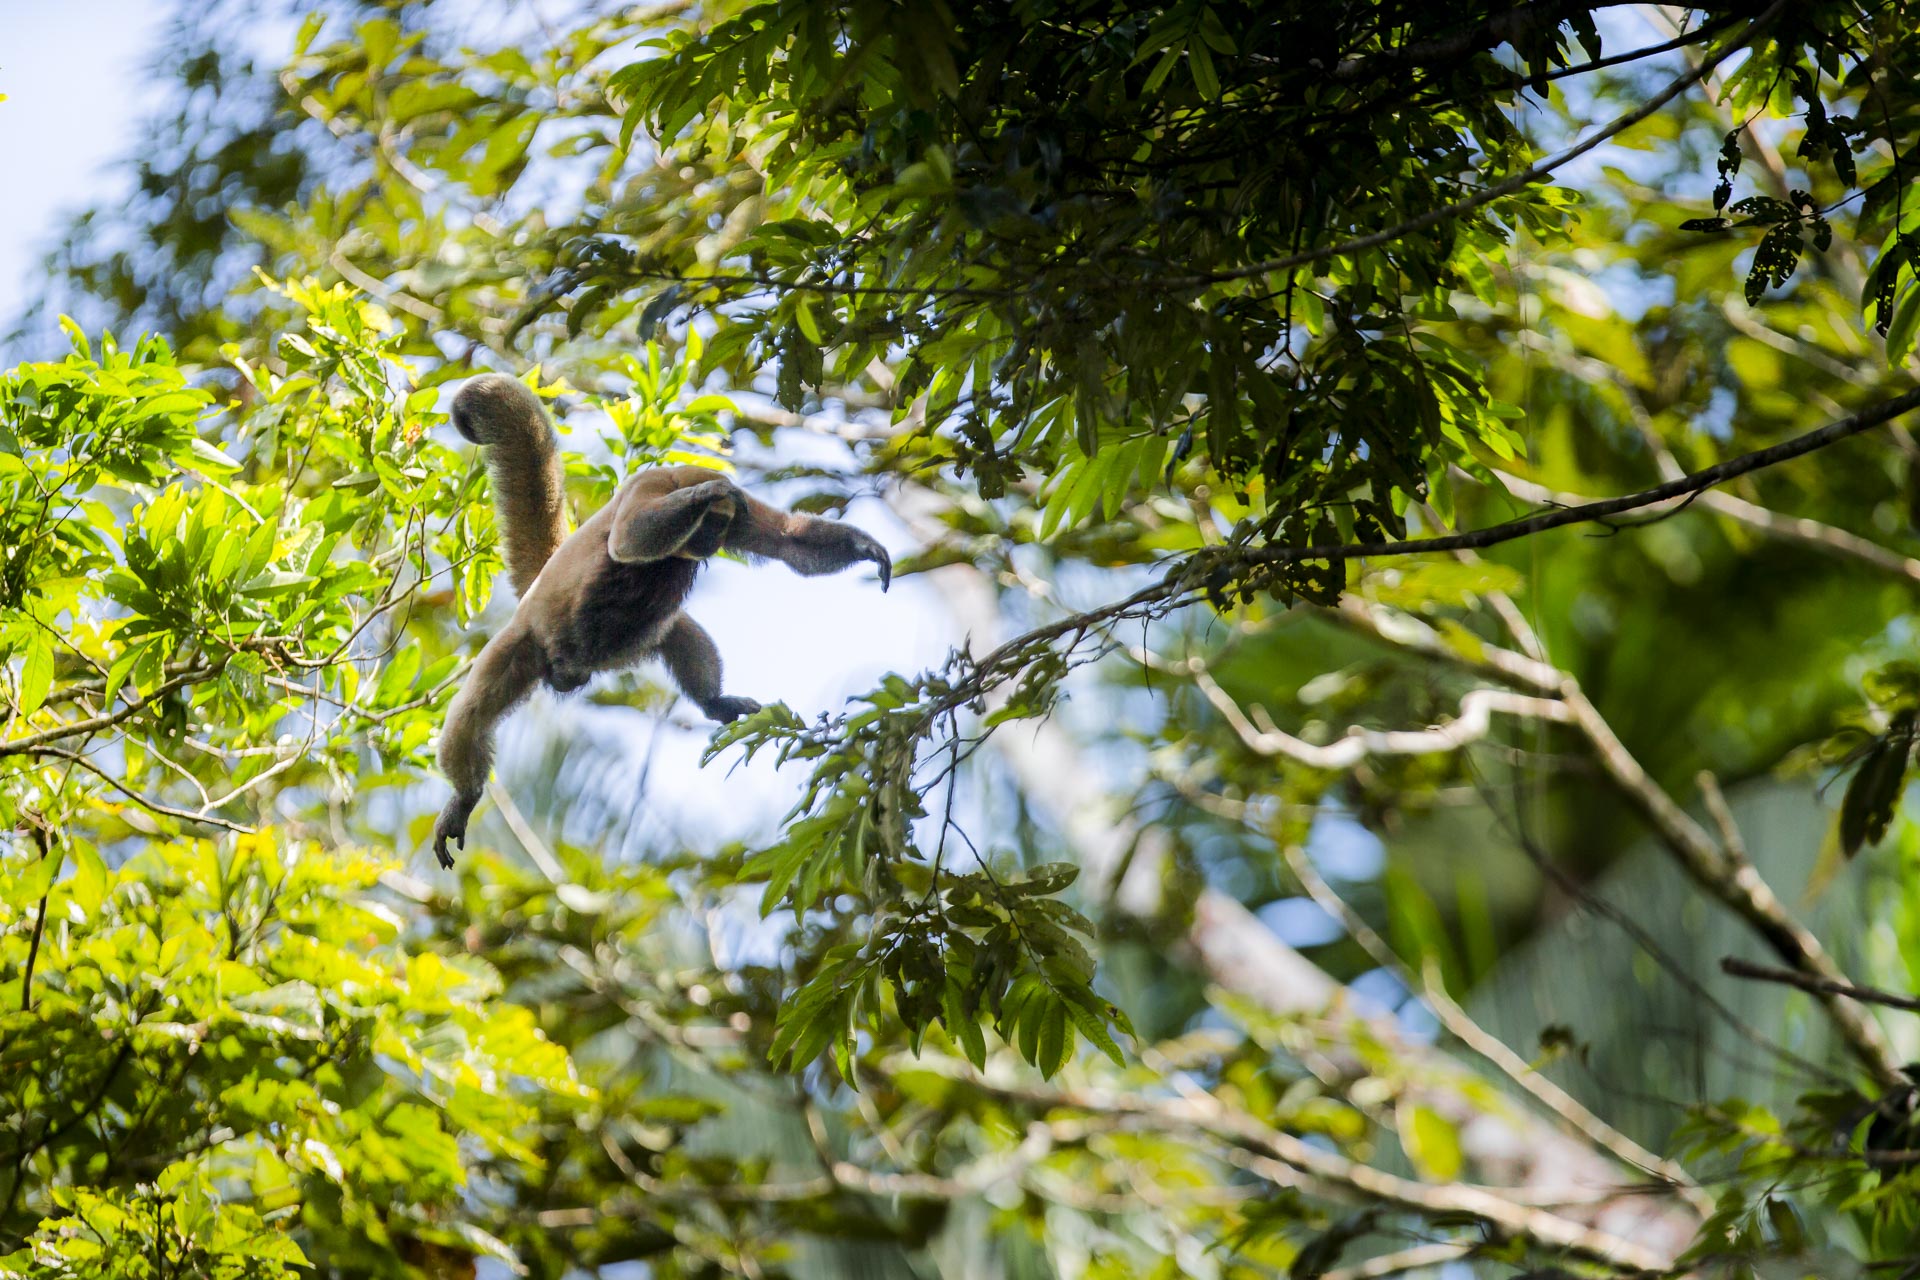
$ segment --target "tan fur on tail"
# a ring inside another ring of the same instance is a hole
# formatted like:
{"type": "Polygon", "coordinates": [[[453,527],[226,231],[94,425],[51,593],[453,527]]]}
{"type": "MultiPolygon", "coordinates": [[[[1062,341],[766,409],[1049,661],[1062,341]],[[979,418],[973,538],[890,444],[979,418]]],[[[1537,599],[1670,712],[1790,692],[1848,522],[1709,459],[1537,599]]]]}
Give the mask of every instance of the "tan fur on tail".
{"type": "Polygon", "coordinates": [[[466,439],[485,446],[503,556],[517,592],[523,597],[567,534],[563,472],[556,433],[539,398],[521,382],[501,374],[487,374],[469,381],[454,399],[451,414],[454,425],[466,439]]]}

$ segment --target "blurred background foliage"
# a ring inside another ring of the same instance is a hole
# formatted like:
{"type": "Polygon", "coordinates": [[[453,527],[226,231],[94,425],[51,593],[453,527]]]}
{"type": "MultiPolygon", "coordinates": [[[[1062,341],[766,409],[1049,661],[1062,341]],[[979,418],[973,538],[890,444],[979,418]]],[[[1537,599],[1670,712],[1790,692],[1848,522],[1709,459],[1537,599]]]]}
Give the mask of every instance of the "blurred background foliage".
{"type": "Polygon", "coordinates": [[[130,127],[131,200],[82,212],[50,251],[45,291],[7,319],[13,368],[0,375],[0,640],[8,656],[0,759],[0,1274],[64,1276],[876,1276],[1899,1275],[1920,1264],[1912,1148],[1920,831],[1900,810],[1920,693],[1913,643],[1920,449],[1901,420],[1726,484],[1548,533],[1416,556],[1381,547],[1650,488],[1888,403],[1912,389],[1920,24],[1901,2],[1702,6],[1187,3],[464,5],[447,0],[267,6],[179,5],[152,68],[170,106],[130,127]],[[705,767],[733,789],[677,792],[654,774],[665,694],[647,670],[523,712],[458,872],[428,871],[433,734],[470,657],[507,612],[483,470],[443,422],[446,388],[482,368],[526,374],[564,418],[575,513],[591,512],[632,466],[696,455],[805,510],[856,513],[894,546],[905,590],[853,612],[761,604],[765,575],[725,579],[756,623],[723,649],[775,649],[811,671],[899,670],[817,717],[781,704],[714,737],[705,767]],[[926,670],[866,651],[879,608],[924,610],[949,657],[926,670]],[[771,795],[793,811],[744,838],[726,816],[771,795]]]}

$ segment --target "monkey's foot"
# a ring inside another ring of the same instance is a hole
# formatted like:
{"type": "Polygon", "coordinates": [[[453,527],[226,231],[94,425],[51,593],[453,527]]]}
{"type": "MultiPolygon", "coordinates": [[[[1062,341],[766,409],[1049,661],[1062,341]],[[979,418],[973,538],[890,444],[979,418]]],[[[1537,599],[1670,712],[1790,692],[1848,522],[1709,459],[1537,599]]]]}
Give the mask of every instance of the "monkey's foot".
{"type": "Polygon", "coordinates": [[[701,709],[709,718],[724,724],[754,713],[762,709],[761,704],[750,698],[723,695],[714,698],[702,705],[701,709]]]}
{"type": "Polygon", "coordinates": [[[440,866],[449,870],[455,865],[453,856],[448,847],[449,843],[463,852],[468,820],[475,803],[456,795],[447,805],[437,820],[432,847],[440,866]]]}

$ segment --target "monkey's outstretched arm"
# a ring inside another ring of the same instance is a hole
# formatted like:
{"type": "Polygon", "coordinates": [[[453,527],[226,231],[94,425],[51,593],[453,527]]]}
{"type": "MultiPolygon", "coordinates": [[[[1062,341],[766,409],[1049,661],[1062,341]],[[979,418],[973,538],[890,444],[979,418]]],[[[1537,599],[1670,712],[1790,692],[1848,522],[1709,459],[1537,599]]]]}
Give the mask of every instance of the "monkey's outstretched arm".
{"type": "MultiPolygon", "coordinates": [[[[723,524],[730,521],[744,497],[731,482],[719,477],[680,487],[678,469],[648,472],[624,488],[616,502],[608,546],[610,557],[619,562],[641,562],[662,559],[682,552],[708,519],[723,524]]],[[[701,536],[699,553],[709,555],[718,547],[719,539],[701,536]]]]}
{"type": "Polygon", "coordinates": [[[539,677],[540,655],[536,640],[526,627],[510,624],[484,647],[468,674],[465,685],[450,706],[439,745],[439,765],[456,789],[437,821],[432,845],[442,867],[454,865],[448,842],[463,848],[468,818],[483,793],[491,764],[493,731],[498,721],[533,688],[539,677]]]}
{"type": "Polygon", "coordinates": [[[728,532],[724,544],[729,550],[779,560],[805,576],[835,572],[861,560],[875,562],[884,592],[890,583],[892,567],[889,554],[875,538],[850,524],[805,514],[785,512],[754,499],[736,490],[741,507],[728,532]]]}
{"type": "Polygon", "coordinates": [[[722,694],[722,659],[710,635],[685,613],[680,613],[661,640],[658,650],[679,688],[710,718],[724,724],[759,710],[761,705],[752,699],[722,694]]]}

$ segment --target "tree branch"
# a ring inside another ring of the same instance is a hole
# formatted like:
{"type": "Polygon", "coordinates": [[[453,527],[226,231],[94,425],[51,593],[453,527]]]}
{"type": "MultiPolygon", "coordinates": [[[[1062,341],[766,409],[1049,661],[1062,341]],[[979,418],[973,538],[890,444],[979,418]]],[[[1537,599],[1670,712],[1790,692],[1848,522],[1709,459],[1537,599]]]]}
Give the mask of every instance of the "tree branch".
{"type": "MultiPolygon", "coordinates": [[[[1424,623],[1404,615],[1386,613],[1351,596],[1331,614],[1388,643],[1477,671],[1494,673],[1538,693],[1559,698],[1596,755],[1604,773],[1647,822],[1655,836],[1689,878],[1745,921],[1791,969],[1823,982],[1845,984],[1845,980],[1817,937],[1792,916],[1751,864],[1723,848],[1642,768],[1571,675],[1552,665],[1497,646],[1484,645],[1474,659],[1465,659],[1424,623]]],[[[1855,1058],[1885,1084],[1905,1080],[1879,1026],[1838,990],[1822,990],[1822,1003],[1855,1058]]]]}
{"type": "Polygon", "coordinates": [[[1469,532],[1393,542],[1340,544],[1325,546],[1256,548],[1234,553],[1248,562],[1262,564],[1346,560],[1448,551],[1481,549],[1558,528],[1600,521],[1700,493],[1736,478],[1809,454],[1888,422],[1920,406],[1920,389],[1916,389],[1768,448],[1752,451],[1635,493],[1560,508],[1469,532]]]}
{"type": "MultiPolygon", "coordinates": [[[[1843,558],[1856,560],[1880,570],[1915,581],[1920,581],[1920,559],[1904,556],[1851,532],[1805,517],[1788,516],[1722,491],[1710,490],[1696,495],[1700,506],[1775,537],[1795,541],[1843,558]]],[[[1529,503],[1570,507],[1591,505],[1591,498],[1557,491],[1505,471],[1493,472],[1511,495],[1529,503]]]]}
{"type": "Polygon", "coordinates": [[[1920,998],[1905,996],[1875,988],[1865,987],[1845,980],[1815,976],[1793,970],[1755,963],[1735,957],[1724,957],[1721,962],[1721,970],[1731,976],[1791,986],[1820,997],[1843,996],[1857,1001],[1920,1013],[1920,998]]]}
{"type": "Polygon", "coordinates": [[[1160,663],[1166,670],[1185,671],[1249,749],[1262,756],[1283,756],[1310,767],[1332,771],[1347,770],[1370,756],[1435,754],[1451,752],[1484,738],[1490,731],[1492,713],[1517,717],[1571,723],[1571,712],[1558,700],[1516,694],[1506,690],[1483,688],[1469,691],[1461,700],[1456,718],[1428,729],[1384,731],[1352,726],[1338,741],[1321,747],[1274,728],[1257,730],[1237,704],[1220,687],[1197,658],[1183,664],[1160,663]]]}
{"type": "Polygon", "coordinates": [[[1554,529],[1597,522],[1703,492],[1727,481],[1814,452],[1888,422],[1920,406],[1919,388],[1768,448],[1753,451],[1638,492],[1544,512],[1469,532],[1387,542],[1318,545],[1208,548],[1172,565],[1162,579],[1104,606],[1063,617],[1002,643],[973,664],[974,672],[942,703],[941,710],[971,702],[1001,675],[1024,671],[1034,647],[1068,636],[1084,636],[1120,621],[1157,617],[1208,590],[1209,569],[1257,568],[1303,562],[1331,563],[1487,548],[1554,529]]]}

